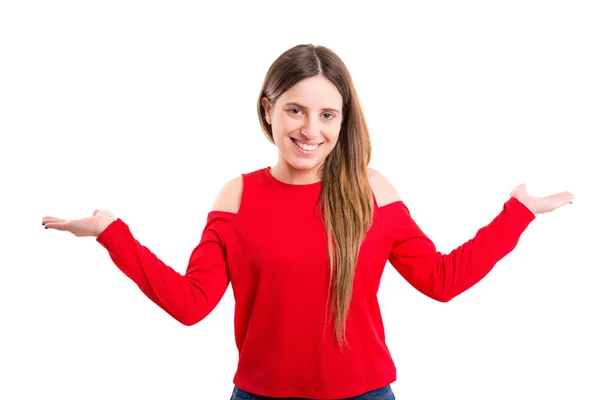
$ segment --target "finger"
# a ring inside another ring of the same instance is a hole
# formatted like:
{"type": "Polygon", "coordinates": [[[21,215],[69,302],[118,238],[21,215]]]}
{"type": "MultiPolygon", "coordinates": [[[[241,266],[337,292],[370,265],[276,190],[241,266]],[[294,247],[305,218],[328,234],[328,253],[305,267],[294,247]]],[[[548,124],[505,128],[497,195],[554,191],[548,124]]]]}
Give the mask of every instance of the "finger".
{"type": "Polygon", "coordinates": [[[562,199],[560,200],[565,199],[571,200],[574,197],[572,193],[567,191],[563,192],[557,193],[550,195],[546,196],[543,198],[562,199]]]}
{"type": "Polygon", "coordinates": [[[45,217],[42,219],[42,223],[43,225],[50,222],[64,222],[65,220],[60,218],[54,217],[45,217]]]}
{"type": "Polygon", "coordinates": [[[574,197],[572,193],[568,192],[560,192],[562,193],[552,194],[554,195],[545,196],[544,199],[546,199],[556,206],[556,208],[560,207],[567,204],[572,203],[572,201],[574,197]]]}
{"type": "Polygon", "coordinates": [[[69,226],[68,221],[64,221],[66,222],[52,222],[45,224],[45,229],[53,229],[63,231],[69,231],[69,226]]]}

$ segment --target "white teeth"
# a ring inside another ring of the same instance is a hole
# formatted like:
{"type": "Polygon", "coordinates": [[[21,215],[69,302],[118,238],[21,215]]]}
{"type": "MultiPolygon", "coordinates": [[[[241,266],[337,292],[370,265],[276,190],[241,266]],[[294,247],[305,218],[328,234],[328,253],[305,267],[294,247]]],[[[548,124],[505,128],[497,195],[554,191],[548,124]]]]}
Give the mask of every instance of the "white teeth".
{"type": "Polygon", "coordinates": [[[301,143],[294,139],[292,139],[297,146],[307,151],[312,151],[316,149],[319,145],[313,145],[311,146],[301,143]]]}

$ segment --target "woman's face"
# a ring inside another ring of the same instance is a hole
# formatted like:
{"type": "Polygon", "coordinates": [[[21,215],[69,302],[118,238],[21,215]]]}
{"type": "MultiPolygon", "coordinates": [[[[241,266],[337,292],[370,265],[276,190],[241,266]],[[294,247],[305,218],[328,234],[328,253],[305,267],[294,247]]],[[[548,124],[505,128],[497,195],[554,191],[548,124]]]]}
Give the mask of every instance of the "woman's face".
{"type": "Polygon", "coordinates": [[[316,171],[336,145],[341,128],[343,99],[340,93],[332,82],[321,75],[311,77],[301,80],[281,95],[272,106],[265,96],[262,100],[262,104],[265,109],[267,122],[271,125],[274,141],[279,151],[279,162],[285,162],[292,168],[305,171],[314,169],[316,171]]]}

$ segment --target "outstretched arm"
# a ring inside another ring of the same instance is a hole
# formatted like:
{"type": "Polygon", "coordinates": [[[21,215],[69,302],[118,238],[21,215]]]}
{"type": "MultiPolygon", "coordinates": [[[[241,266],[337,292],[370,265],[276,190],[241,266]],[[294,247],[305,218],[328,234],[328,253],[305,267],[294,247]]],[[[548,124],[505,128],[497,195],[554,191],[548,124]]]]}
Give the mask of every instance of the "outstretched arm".
{"type": "Polygon", "coordinates": [[[483,278],[495,266],[497,262],[514,249],[523,231],[535,217],[526,207],[515,198],[511,198],[504,205],[502,212],[488,225],[478,230],[474,237],[447,254],[437,251],[433,242],[425,235],[412,218],[404,203],[400,202],[385,210],[391,216],[389,221],[393,242],[393,246],[388,258],[390,263],[411,285],[424,294],[438,301],[446,302],[473,286],[483,278]]]}
{"type": "Polygon", "coordinates": [[[200,242],[194,249],[190,257],[186,273],[182,275],[166,264],[147,248],[139,243],[133,236],[127,225],[119,218],[109,225],[96,239],[100,244],[106,248],[114,264],[126,275],[135,282],[145,295],[182,324],[191,326],[205,318],[216,306],[223,296],[229,284],[225,252],[221,235],[227,228],[227,222],[211,215],[202,234],[200,242]]]}
{"type": "Polygon", "coordinates": [[[227,265],[225,239],[235,217],[241,196],[242,180],[239,176],[225,184],[214,202],[199,243],[192,252],[185,275],[181,275],[163,262],[148,249],[135,240],[127,225],[119,219],[112,223],[97,237],[97,241],[107,249],[112,260],[128,277],[132,279],[151,300],[184,325],[192,325],[204,319],[216,306],[222,298],[230,282],[227,265]]]}
{"type": "Polygon", "coordinates": [[[129,228],[122,220],[105,210],[94,210],[92,217],[70,220],[49,216],[44,217],[42,221],[43,227],[71,233],[78,237],[96,237],[97,241],[107,249],[112,260],[123,272],[137,284],[144,294],[177,320],[186,325],[192,325],[202,320],[214,309],[224,294],[229,283],[226,255],[225,238],[234,220],[241,195],[242,186],[240,177],[229,181],[220,192],[209,215],[199,243],[194,249],[190,257],[186,273],[182,275],[167,265],[134,238],[129,228]]]}
{"type": "Polygon", "coordinates": [[[504,203],[503,210],[486,226],[478,230],[474,237],[446,255],[439,252],[433,243],[422,231],[412,218],[408,209],[389,182],[378,173],[374,171],[371,180],[376,198],[381,208],[378,213],[386,220],[392,246],[388,259],[390,263],[411,285],[424,294],[439,301],[446,302],[476,284],[505,256],[514,249],[521,235],[529,224],[535,219],[535,213],[548,212],[572,201],[572,195],[567,192],[541,198],[532,197],[526,193],[525,186],[521,185],[511,192],[511,198],[504,203]],[[382,200],[377,199],[378,192],[382,200]]]}

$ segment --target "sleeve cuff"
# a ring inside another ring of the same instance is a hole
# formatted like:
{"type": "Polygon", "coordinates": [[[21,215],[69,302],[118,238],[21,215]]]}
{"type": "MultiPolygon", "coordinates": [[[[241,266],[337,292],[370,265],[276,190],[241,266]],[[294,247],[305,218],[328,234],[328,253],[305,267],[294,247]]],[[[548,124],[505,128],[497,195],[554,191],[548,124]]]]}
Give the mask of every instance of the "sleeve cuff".
{"type": "Polygon", "coordinates": [[[526,226],[536,218],[536,215],[526,206],[519,200],[515,197],[511,197],[505,204],[505,208],[508,212],[509,210],[515,213],[518,217],[519,221],[523,222],[524,226],[526,226]]]}
{"type": "Polygon", "coordinates": [[[114,246],[115,242],[119,242],[119,239],[122,238],[124,232],[128,231],[128,226],[119,218],[118,218],[112,222],[96,237],[96,241],[110,251],[114,246]]]}

